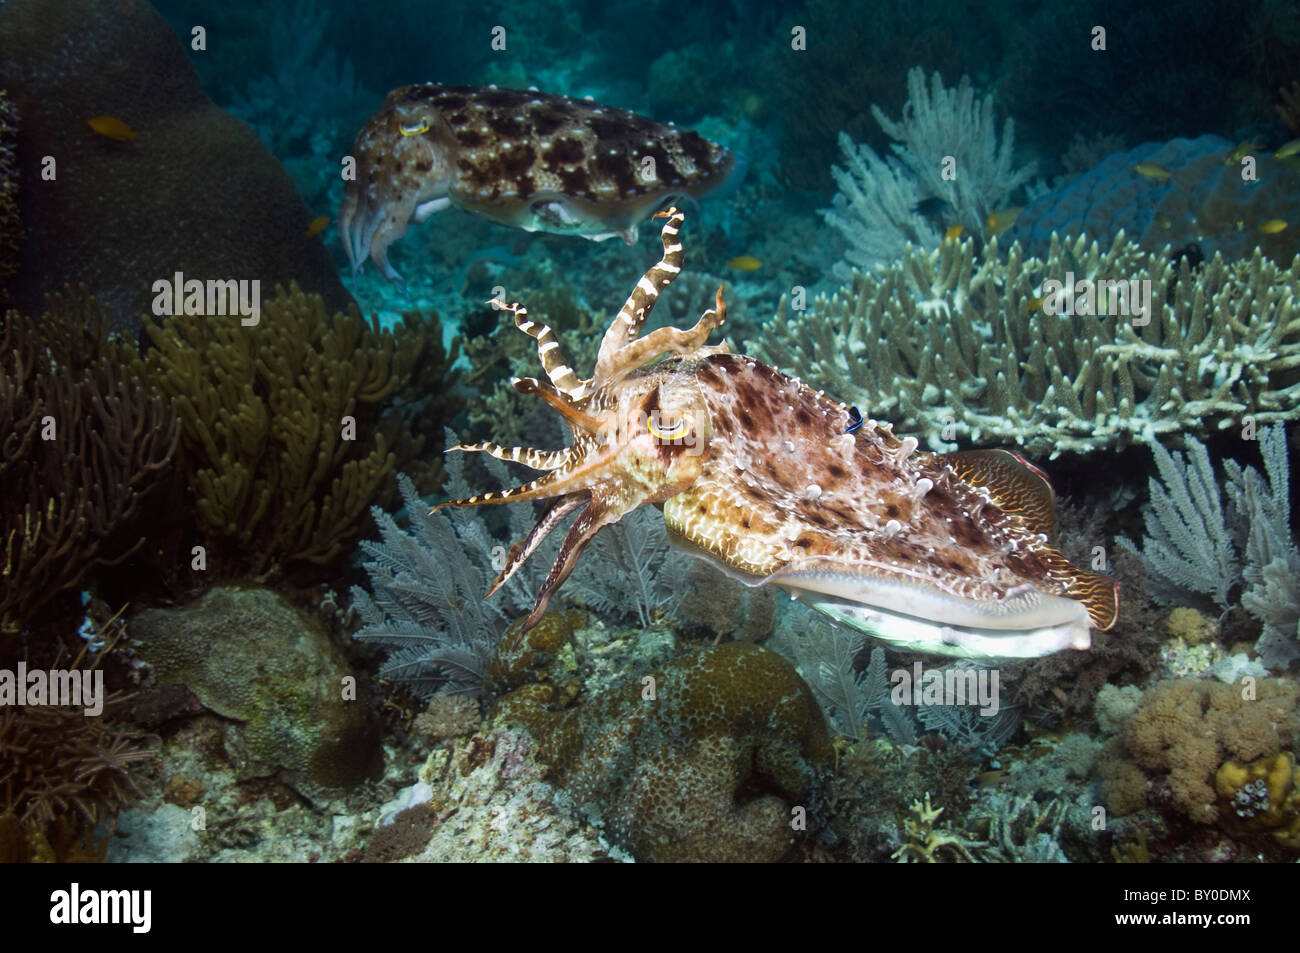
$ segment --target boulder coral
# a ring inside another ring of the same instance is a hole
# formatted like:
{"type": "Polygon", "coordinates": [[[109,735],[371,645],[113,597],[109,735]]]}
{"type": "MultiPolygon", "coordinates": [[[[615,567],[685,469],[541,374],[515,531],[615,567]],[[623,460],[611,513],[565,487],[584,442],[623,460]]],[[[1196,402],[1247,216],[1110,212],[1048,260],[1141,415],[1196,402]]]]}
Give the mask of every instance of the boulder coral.
{"type": "Polygon", "coordinates": [[[270,590],[216,588],[191,604],[175,609],[147,609],[134,617],[131,626],[140,657],[152,667],[157,685],[183,684],[205,708],[226,719],[225,748],[239,779],[275,776],[311,799],[320,799],[341,788],[374,776],[382,764],[379,721],[363,690],[356,686],[351,668],[319,623],[270,590]]]}
{"type": "Polygon", "coordinates": [[[345,308],[350,300],[320,239],[305,234],[312,215],[295,191],[292,180],[246,124],[215,106],[205,95],[181,41],[146,0],[14,0],[0,8],[0,85],[12,98],[20,117],[17,154],[22,186],[18,201],[26,231],[13,293],[15,306],[35,312],[44,295],[70,282],[84,282],[112,312],[117,327],[133,327],[137,316],[151,309],[154,282],[180,273],[200,280],[259,279],[265,289],[294,280],[323,297],[331,311],[345,308]],[[136,133],[133,139],[110,138],[93,131],[88,120],[109,115],[136,133]]]}
{"type": "Polygon", "coordinates": [[[557,688],[548,684],[525,686],[502,698],[495,712],[500,720],[524,725],[539,743],[537,754],[576,803],[603,819],[607,834],[641,861],[775,862],[785,857],[795,842],[799,818],[813,813],[808,801],[832,754],[824,720],[812,694],[789,663],[771,651],[736,643],[678,658],[644,679],[597,694],[564,711],[552,710],[557,688]]]}

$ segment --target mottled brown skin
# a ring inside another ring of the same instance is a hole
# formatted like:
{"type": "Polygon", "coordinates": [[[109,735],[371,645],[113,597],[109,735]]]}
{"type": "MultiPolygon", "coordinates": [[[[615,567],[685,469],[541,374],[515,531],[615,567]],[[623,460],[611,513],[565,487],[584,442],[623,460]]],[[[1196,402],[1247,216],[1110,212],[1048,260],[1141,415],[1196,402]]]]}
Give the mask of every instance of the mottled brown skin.
{"type": "Polygon", "coordinates": [[[592,378],[581,381],[561,359],[549,328],[531,322],[516,305],[516,324],[536,339],[551,383],[519,381],[520,390],[541,394],[570,421],[576,435],[572,447],[554,453],[484,444],[463,447],[553,471],[528,485],[442,505],[480,505],[514,500],[556,499],[556,504],[524,543],[514,549],[493,590],[509,577],[565,515],[583,505],[526,626],[533,624],[597,530],[642,503],[661,503],[669,531],[682,544],[752,585],[770,582],[817,596],[811,604],[833,614],[842,603],[896,612],[941,626],[946,638],[954,625],[1034,640],[1042,629],[1056,646],[1086,644],[1087,626],[1110,628],[1117,609],[1114,580],[1073,567],[1049,542],[1053,512],[1051,490],[1039,472],[1013,454],[991,450],[945,455],[917,452],[915,438],[896,438],[887,426],[859,419],[847,408],[759,361],[707,344],[708,335],[726,319],[722,296],[692,329],[661,328],[641,340],[636,336],[660,292],[681,269],[682,249],[676,238],[683,217],[674,209],[663,231],[664,258],[643,277],[606,334],[592,378]]]}
{"type": "Polygon", "coordinates": [[[385,249],[401,237],[420,204],[441,198],[505,226],[597,237],[617,233],[634,242],[636,226],[673,196],[699,197],[725,182],[737,168],[733,152],[690,132],[601,104],[533,91],[424,84],[395,88],[359,133],[354,146],[358,177],[347,186],[339,217],[344,246],[355,269],[369,255],[391,276],[385,249]]]}

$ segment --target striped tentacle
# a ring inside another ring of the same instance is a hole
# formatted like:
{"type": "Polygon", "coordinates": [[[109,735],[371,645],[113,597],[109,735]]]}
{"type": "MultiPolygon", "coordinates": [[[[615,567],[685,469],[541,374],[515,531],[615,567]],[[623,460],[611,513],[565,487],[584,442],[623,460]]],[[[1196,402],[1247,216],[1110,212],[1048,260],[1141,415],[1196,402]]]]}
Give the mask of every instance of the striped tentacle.
{"type": "Polygon", "coordinates": [[[519,447],[506,447],[490,442],[463,444],[450,447],[447,451],[484,452],[498,459],[522,464],[537,470],[556,470],[569,460],[570,452],[568,448],[555,451],[548,451],[519,447]]]}
{"type": "Polygon", "coordinates": [[[640,279],[603,338],[593,378],[587,384],[583,394],[589,394],[626,367],[622,351],[636,339],[660,294],[680,273],[684,258],[683,248],[679,239],[679,232],[685,216],[675,207],[655,217],[665,216],[667,220],[661,231],[663,255],[660,261],[649,269],[640,279]]]}
{"type": "Polygon", "coordinates": [[[539,358],[546,373],[557,391],[572,401],[580,398],[583,391],[583,382],[566,362],[561,352],[559,342],[554,332],[548,325],[530,320],[527,316],[527,309],[519,304],[508,305],[495,300],[496,305],[512,312],[516,327],[537,341],[539,358]]]}

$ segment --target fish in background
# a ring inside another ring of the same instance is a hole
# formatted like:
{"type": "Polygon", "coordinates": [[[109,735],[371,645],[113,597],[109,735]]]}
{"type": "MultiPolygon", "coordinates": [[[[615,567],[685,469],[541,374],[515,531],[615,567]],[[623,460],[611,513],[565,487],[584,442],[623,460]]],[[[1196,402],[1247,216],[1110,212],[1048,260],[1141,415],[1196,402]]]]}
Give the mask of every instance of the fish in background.
{"type": "Polygon", "coordinates": [[[731,150],[685,130],[595,102],[525,90],[421,84],[395,88],[361,130],[353,146],[357,176],[347,184],[338,217],[339,231],[355,275],[369,256],[390,280],[402,280],[388,260],[388,247],[403,236],[410,222],[423,223],[433,214],[452,205],[511,228],[582,236],[597,241],[616,236],[635,244],[638,225],[665,204],[699,198],[743,177],[744,161],[731,150]]]}

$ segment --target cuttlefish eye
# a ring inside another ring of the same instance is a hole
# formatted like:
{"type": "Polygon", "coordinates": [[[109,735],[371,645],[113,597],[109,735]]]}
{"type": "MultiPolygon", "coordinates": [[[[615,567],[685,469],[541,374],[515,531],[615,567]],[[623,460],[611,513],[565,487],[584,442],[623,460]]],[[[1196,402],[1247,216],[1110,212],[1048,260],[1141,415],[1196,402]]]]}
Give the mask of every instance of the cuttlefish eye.
{"type": "Polygon", "coordinates": [[[424,118],[413,124],[403,123],[399,123],[399,130],[403,136],[413,136],[423,134],[429,130],[430,124],[428,118],[424,118]]]}
{"type": "Polygon", "coordinates": [[[650,434],[657,439],[663,441],[671,441],[678,440],[686,436],[689,428],[686,418],[681,418],[670,427],[661,426],[662,422],[654,413],[647,418],[647,425],[650,434]]]}

